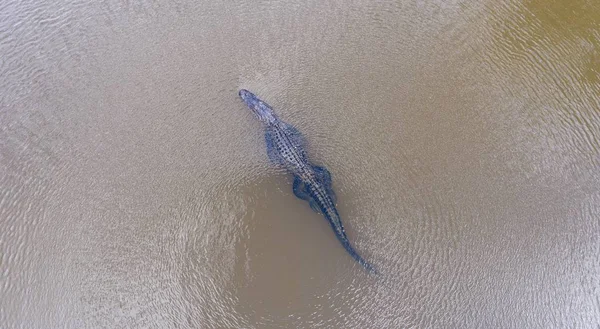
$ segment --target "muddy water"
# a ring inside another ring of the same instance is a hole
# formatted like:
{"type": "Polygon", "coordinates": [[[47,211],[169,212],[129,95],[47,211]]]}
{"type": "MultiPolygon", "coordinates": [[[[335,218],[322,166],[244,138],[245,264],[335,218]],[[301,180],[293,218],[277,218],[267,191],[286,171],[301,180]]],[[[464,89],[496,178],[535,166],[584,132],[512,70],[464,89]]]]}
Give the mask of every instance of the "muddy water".
{"type": "Polygon", "coordinates": [[[220,1],[8,1],[0,3],[0,320],[1,328],[596,328],[600,323],[600,22],[600,7],[593,1],[272,1],[231,3],[220,1]],[[237,97],[238,88],[248,88],[272,104],[283,119],[297,126],[308,137],[310,158],[331,170],[341,213],[350,238],[361,254],[380,269],[381,277],[370,276],[352,261],[335,239],[326,221],[292,195],[290,178],[268,163],[260,125],[237,97]]]}

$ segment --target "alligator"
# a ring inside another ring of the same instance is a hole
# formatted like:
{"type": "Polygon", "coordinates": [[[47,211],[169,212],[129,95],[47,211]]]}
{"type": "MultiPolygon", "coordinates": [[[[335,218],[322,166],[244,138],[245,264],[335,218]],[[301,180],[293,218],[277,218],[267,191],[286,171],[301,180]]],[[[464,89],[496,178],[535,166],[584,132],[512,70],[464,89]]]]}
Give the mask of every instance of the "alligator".
{"type": "Polygon", "coordinates": [[[300,132],[293,126],[279,119],[271,107],[248,90],[241,89],[238,94],[246,104],[263,124],[265,131],[265,139],[268,156],[271,162],[282,166],[294,177],[293,186],[293,192],[296,197],[309,203],[310,207],[316,212],[323,215],[329,222],[337,238],[349,255],[369,272],[377,273],[376,269],[359,255],[350,243],[335,205],[336,199],[332,186],[331,173],[324,167],[311,164],[306,153],[306,141],[300,132]]]}

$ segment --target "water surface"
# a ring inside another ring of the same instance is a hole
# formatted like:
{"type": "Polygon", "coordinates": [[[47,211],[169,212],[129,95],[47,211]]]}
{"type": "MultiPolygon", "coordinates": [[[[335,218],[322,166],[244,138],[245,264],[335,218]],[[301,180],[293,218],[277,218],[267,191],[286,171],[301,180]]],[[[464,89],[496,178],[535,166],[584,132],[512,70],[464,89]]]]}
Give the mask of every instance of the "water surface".
{"type": "Polygon", "coordinates": [[[600,55],[600,6],[586,0],[516,1],[243,1],[237,4],[224,1],[23,1],[0,3],[0,296],[0,328],[597,328],[600,323],[600,55]],[[357,250],[383,273],[378,279],[367,274],[344,252],[325,220],[291,194],[291,179],[268,163],[260,125],[236,95],[240,87],[254,91],[307,136],[311,159],[330,168],[346,230],[357,250]]]}

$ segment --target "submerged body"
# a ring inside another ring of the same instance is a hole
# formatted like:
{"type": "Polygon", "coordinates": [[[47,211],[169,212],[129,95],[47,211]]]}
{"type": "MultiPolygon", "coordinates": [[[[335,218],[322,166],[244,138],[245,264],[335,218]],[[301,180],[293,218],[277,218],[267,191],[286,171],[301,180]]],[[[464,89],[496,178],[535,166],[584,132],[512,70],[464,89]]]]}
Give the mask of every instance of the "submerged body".
{"type": "Polygon", "coordinates": [[[347,237],[339,215],[335,206],[335,195],[332,188],[331,175],[326,168],[313,165],[309,162],[305,152],[305,142],[301,134],[292,126],[278,119],[270,106],[248,91],[243,89],[239,91],[240,96],[261,122],[265,123],[265,139],[270,160],[285,167],[294,177],[293,190],[297,197],[308,202],[313,210],[324,215],[329,222],[337,238],[346,250],[353,258],[370,272],[376,272],[372,265],[367,262],[354,250],[347,237]]]}

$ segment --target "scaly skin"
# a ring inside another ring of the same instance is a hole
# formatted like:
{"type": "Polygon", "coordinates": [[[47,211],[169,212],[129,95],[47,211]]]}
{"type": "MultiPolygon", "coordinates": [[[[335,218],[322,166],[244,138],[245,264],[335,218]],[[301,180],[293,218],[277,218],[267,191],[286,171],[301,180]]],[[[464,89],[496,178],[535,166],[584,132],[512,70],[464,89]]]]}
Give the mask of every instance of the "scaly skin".
{"type": "Polygon", "coordinates": [[[330,224],[337,238],[350,255],[369,272],[376,273],[374,267],[366,261],[354,250],[347,237],[335,204],[333,191],[331,187],[331,180],[329,172],[325,168],[312,165],[306,155],[303,138],[295,128],[279,119],[271,107],[247,90],[242,89],[239,93],[240,96],[260,121],[265,125],[265,138],[269,157],[272,161],[285,167],[288,172],[294,176],[294,192],[297,197],[309,202],[312,209],[323,214],[330,224]]]}

